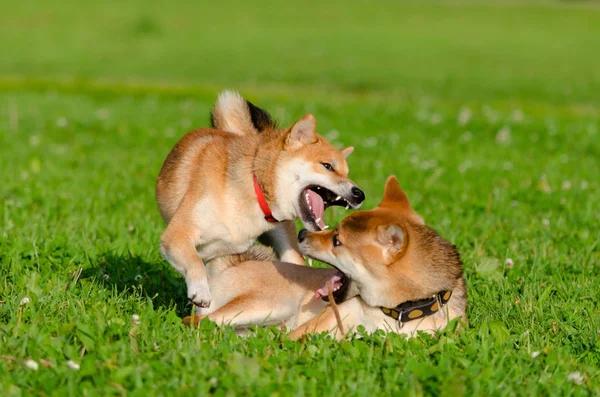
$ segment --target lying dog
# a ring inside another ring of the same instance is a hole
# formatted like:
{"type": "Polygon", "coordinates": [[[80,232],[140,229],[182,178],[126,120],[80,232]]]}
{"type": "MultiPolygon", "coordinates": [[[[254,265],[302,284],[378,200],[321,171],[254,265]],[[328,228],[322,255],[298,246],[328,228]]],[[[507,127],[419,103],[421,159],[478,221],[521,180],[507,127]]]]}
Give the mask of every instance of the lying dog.
{"type": "Polygon", "coordinates": [[[161,238],[161,253],[186,279],[189,300],[201,307],[210,307],[211,295],[204,263],[220,256],[246,252],[258,238],[266,232],[281,260],[304,265],[304,261],[298,250],[295,227],[291,221],[299,217],[307,228],[318,230],[324,229],[323,212],[329,206],[338,205],[356,208],[364,201],[364,193],[349,179],[346,158],[354,149],[338,150],[316,133],[316,123],[313,115],[307,114],[290,128],[282,130],[278,129],[269,114],[248,102],[238,94],[227,91],[220,95],[212,114],[213,129],[201,129],[190,132],[181,139],[167,157],[159,174],[156,190],[157,201],[162,217],[168,224],[161,238]]]}
{"type": "MultiPolygon", "coordinates": [[[[340,339],[345,333],[337,326],[340,319],[343,329],[355,332],[360,324],[369,332],[377,330],[413,335],[418,331],[433,332],[442,328],[451,320],[460,317],[466,322],[466,290],[460,257],[455,247],[423,224],[422,218],[413,211],[406,196],[394,176],[387,180],[383,199],[379,206],[369,211],[359,211],[345,217],[335,230],[315,232],[303,230],[299,233],[300,247],[307,255],[332,265],[336,269],[326,269],[303,267],[275,261],[263,247],[254,247],[244,255],[219,259],[217,272],[209,276],[210,287],[217,297],[211,309],[202,309],[194,319],[196,323],[205,317],[220,324],[230,324],[242,332],[250,325],[284,324],[293,331],[289,337],[297,339],[306,333],[326,331],[340,339]],[[334,307],[327,301],[329,283],[341,318],[337,321],[334,307]]],[[[186,317],[183,323],[190,324],[192,318],[186,317]]]]}

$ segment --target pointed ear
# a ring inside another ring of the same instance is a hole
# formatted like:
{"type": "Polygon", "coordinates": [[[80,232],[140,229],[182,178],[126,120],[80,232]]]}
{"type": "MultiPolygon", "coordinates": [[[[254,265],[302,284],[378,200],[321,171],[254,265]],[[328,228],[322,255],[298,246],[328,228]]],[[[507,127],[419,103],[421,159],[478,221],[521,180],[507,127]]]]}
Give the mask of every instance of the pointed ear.
{"type": "Polygon", "coordinates": [[[394,224],[388,225],[382,225],[377,228],[377,241],[382,248],[386,251],[386,253],[393,256],[399,253],[404,245],[405,237],[404,231],[402,227],[398,225],[394,224]]]}
{"type": "Polygon", "coordinates": [[[345,158],[346,158],[354,151],[354,147],[350,147],[352,146],[344,148],[344,149],[341,151],[345,158]]]}
{"type": "Polygon", "coordinates": [[[379,205],[379,207],[401,210],[413,221],[419,224],[424,224],[423,218],[416,213],[412,208],[408,199],[408,198],[402,189],[396,177],[392,175],[388,177],[384,191],[383,199],[379,205]]]}
{"type": "Polygon", "coordinates": [[[286,147],[293,148],[295,149],[307,144],[313,143],[317,140],[316,133],[316,120],[312,114],[307,114],[294,124],[291,128],[286,139],[286,147]]]}
{"type": "Polygon", "coordinates": [[[382,201],[380,206],[385,207],[406,207],[410,208],[410,204],[406,195],[402,189],[396,177],[392,175],[388,177],[386,184],[382,201]]]}

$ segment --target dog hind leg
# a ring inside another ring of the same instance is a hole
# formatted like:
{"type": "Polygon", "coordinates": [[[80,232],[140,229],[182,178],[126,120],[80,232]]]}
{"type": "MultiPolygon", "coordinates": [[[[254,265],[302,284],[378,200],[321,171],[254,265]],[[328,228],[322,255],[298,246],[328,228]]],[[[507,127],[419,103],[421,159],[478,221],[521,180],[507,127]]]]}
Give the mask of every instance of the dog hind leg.
{"type": "MultiPolygon", "coordinates": [[[[254,325],[264,326],[275,324],[290,317],[294,311],[294,307],[288,304],[281,302],[277,305],[273,305],[273,299],[267,296],[261,297],[254,294],[245,294],[235,298],[220,308],[206,316],[200,317],[196,316],[195,323],[205,317],[219,325],[229,325],[238,328],[243,328],[247,326],[254,325]]],[[[183,324],[189,324],[191,319],[185,318],[183,324]]]]}
{"type": "Polygon", "coordinates": [[[173,216],[161,238],[161,252],[167,261],[186,278],[188,297],[190,301],[200,307],[205,308],[209,307],[211,302],[211,295],[207,277],[206,268],[196,249],[195,242],[197,238],[194,228],[189,225],[179,221],[178,212],[173,216]]]}

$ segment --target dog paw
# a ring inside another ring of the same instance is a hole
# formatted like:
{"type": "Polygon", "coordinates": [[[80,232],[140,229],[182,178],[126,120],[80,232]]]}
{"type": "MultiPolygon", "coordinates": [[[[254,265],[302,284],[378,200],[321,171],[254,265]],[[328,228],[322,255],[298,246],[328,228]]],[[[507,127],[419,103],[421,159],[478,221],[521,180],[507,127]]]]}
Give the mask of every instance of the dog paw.
{"type": "Polygon", "coordinates": [[[188,297],[191,302],[197,306],[201,308],[208,308],[211,303],[211,295],[209,285],[206,277],[200,280],[194,280],[188,284],[188,297]]]}
{"type": "Polygon", "coordinates": [[[284,262],[291,263],[303,266],[307,265],[306,264],[306,263],[302,255],[301,256],[298,252],[291,250],[289,250],[282,254],[280,261],[284,262]]]}
{"type": "Polygon", "coordinates": [[[192,318],[191,316],[187,316],[182,319],[182,323],[187,326],[191,326],[193,322],[194,326],[198,326],[199,322],[205,317],[201,315],[195,315],[193,319],[192,318]]]}

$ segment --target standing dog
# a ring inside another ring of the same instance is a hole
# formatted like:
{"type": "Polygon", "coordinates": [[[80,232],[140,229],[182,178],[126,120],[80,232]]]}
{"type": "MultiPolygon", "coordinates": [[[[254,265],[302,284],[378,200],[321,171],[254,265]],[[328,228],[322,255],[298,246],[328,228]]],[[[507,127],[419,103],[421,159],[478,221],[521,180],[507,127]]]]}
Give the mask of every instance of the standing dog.
{"type": "MultiPolygon", "coordinates": [[[[275,261],[263,247],[256,246],[243,255],[219,258],[209,279],[210,286],[217,297],[212,308],[201,310],[195,321],[207,317],[214,322],[233,325],[241,332],[251,325],[266,325],[284,322],[288,329],[292,329],[291,338],[296,339],[307,333],[326,331],[338,338],[345,336],[338,324],[345,330],[355,331],[360,324],[370,333],[380,329],[391,332],[413,335],[418,331],[433,332],[442,328],[450,321],[458,317],[466,322],[466,290],[460,257],[455,247],[424,224],[422,218],[413,211],[406,196],[394,176],[387,180],[383,199],[379,206],[369,211],[359,211],[347,216],[334,230],[315,232],[303,230],[299,233],[300,247],[307,255],[333,265],[334,269],[309,268],[275,261]],[[334,306],[328,304],[328,283],[340,314],[337,320],[334,306]]],[[[191,317],[186,317],[183,323],[191,324],[191,317]]]]}
{"type": "Polygon", "coordinates": [[[338,150],[317,134],[315,118],[309,113],[288,129],[278,129],[267,113],[250,103],[236,93],[225,91],[219,97],[212,114],[213,129],[201,129],[190,132],[179,141],[166,159],[158,177],[156,192],[158,206],[163,218],[168,224],[161,238],[161,253],[186,279],[189,300],[200,307],[210,307],[211,295],[204,263],[220,256],[243,253],[253,245],[258,237],[266,232],[281,260],[299,264],[305,264],[298,251],[295,229],[292,221],[299,217],[306,227],[316,231],[325,228],[323,213],[328,206],[337,205],[356,208],[364,201],[364,193],[349,179],[346,158],[354,149],[338,150]]]}

